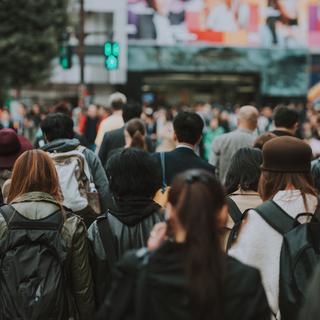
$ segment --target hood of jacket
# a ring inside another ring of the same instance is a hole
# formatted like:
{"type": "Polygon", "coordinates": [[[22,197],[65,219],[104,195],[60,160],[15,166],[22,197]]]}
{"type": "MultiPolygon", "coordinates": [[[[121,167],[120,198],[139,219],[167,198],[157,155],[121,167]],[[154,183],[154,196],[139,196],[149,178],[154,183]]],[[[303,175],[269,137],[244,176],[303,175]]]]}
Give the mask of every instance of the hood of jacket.
{"type": "Polygon", "coordinates": [[[151,199],[145,198],[127,198],[125,199],[117,200],[116,203],[117,207],[109,211],[110,214],[114,216],[124,224],[129,226],[133,226],[137,224],[149,216],[160,210],[161,206],[159,205],[151,199]]]}
{"type": "Polygon", "coordinates": [[[57,139],[48,143],[44,146],[41,149],[44,151],[51,152],[49,153],[55,152],[59,153],[71,151],[75,149],[80,145],[80,141],[77,139],[57,139]]]}

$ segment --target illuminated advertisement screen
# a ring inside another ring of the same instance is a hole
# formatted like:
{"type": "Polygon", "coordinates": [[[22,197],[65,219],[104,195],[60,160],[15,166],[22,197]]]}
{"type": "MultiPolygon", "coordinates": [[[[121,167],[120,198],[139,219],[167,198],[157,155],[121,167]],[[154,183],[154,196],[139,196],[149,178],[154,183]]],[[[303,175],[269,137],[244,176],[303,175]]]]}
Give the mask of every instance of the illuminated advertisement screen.
{"type": "Polygon", "coordinates": [[[210,43],[215,45],[261,47],[281,47],[292,48],[303,47],[320,48],[320,0],[128,0],[128,25],[129,39],[133,41],[152,42],[158,45],[173,45],[177,43],[210,43]]]}

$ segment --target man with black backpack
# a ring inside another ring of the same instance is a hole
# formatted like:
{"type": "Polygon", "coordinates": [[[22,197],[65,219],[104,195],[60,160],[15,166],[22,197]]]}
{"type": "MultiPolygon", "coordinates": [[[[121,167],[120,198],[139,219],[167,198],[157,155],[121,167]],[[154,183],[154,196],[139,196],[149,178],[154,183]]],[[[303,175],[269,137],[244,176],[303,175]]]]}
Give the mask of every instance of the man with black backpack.
{"type": "Polygon", "coordinates": [[[54,160],[59,177],[60,185],[64,199],[64,205],[76,213],[84,218],[87,228],[96,219],[96,215],[106,211],[107,207],[106,198],[107,200],[108,181],[105,172],[97,155],[87,148],[81,146],[79,140],[74,139],[73,124],[72,119],[65,115],[60,113],[54,113],[49,115],[41,124],[41,128],[48,143],[41,149],[47,151],[54,160]]]}
{"type": "Polygon", "coordinates": [[[271,309],[275,318],[279,319],[281,313],[281,320],[293,320],[297,318],[300,307],[305,298],[306,285],[316,264],[320,259],[319,249],[320,245],[320,229],[317,194],[314,188],[310,171],[312,155],[311,148],[304,142],[294,137],[278,137],[267,142],[263,149],[263,155],[262,174],[259,185],[259,193],[264,202],[254,210],[250,210],[239,231],[239,235],[229,253],[242,262],[258,268],[261,273],[263,282],[271,309]]]}

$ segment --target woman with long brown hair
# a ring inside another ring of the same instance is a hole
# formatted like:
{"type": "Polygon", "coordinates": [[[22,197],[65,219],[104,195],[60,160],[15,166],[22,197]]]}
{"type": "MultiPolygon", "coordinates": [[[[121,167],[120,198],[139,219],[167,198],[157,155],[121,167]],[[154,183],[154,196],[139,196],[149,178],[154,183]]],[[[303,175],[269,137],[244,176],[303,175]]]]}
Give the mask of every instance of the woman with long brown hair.
{"type": "MultiPolygon", "coordinates": [[[[283,136],[275,138],[264,144],[263,151],[263,162],[261,168],[262,172],[259,183],[258,190],[260,196],[264,202],[264,204],[249,212],[240,230],[240,233],[236,242],[228,253],[242,262],[258,268],[261,272],[263,282],[271,309],[275,317],[278,318],[280,313],[279,306],[280,253],[283,241],[283,236],[276,228],[275,223],[272,227],[263,216],[277,213],[277,221],[281,220],[281,215],[288,217],[293,221],[302,213],[314,213],[317,207],[318,202],[316,190],[314,188],[311,173],[311,169],[312,149],[304,142],[296,138],[283,136]],[[273,205],[272,209],[267,212],[266,203],[273,205]]],[[[304,221],[299,219],[300,224],[308,221],[304,221]]]]}
{"type": "Polygon", "coordinates": [[[86,238],[86,229],[81,219],[63,208],[58,176],[53,161],[43,150],[32,150],[24,153],[18,158],[14,166],[8,197],[8,204],[0,208],[0,249],[1,255],[0,284],[1,288],[0,299],[0,313],[3,319],[19,318],[24,319],[90,319],[94,311],[93,291],[86,238]]]}
{"type": "Polygon", "coordinates": [[[169,222],[158,224],[151,233],[151,237],[149,241],[149,251],[144,249],[126,254],[119,264],[114,274],[112,289],[99,314],[99,319],[119,320],[127,318],[128,314],[137,319],[152,319],[156,320],[165,319],[185,320],[198,319],[207,320],[211,319],[238,320],[256,319],[263,320],[271,319],[269,309],[258,271],[246,266],[223,254],[220,234],[227,215],[227,207],[223,188],[217,179],[207,171],[197,170],[190,170],[177,176],[172,184],[168,199],[168,204],[166,214],[169,222]]]}

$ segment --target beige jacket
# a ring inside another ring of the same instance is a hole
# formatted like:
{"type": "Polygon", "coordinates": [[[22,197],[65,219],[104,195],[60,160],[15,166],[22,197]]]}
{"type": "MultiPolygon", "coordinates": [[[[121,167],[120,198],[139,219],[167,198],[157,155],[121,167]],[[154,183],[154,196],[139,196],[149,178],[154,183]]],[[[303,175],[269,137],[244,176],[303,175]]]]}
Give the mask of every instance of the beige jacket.
{"type": "MultiPolygon", "coordinates": [[[[250,209],[255,208],[261,204],[262,204],[262,200],[257,192],[251,191],[244,191],[239,189],[231,195],[230,196],[230,197],[236,204],[242,213],[243,213],[248,209],[250,209]]],[[[228,217],[223,233],[223,246],[226,250],[228,239],[231,231],[234,226],[234,222],[229,213],[228,217]]]]}

